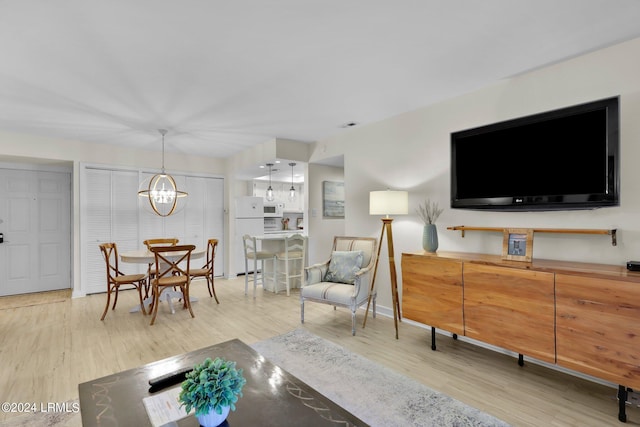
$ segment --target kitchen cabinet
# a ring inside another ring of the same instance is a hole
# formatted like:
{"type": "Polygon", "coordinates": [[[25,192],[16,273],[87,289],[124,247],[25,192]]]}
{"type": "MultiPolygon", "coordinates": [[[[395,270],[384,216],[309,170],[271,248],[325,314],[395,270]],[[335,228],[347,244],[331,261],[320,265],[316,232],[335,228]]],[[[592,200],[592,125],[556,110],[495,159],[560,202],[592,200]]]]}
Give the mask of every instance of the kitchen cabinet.
{"type": "Polygon", "coordinates": [[[294,201],[289,200],[289,191],[291,187],[291,182],[278,182],[272,181],[271,185],[274,193],[274,200],[271,202],[267,202],[265,197],[267,189],[269,185],[269,181],[253,181],[252,186],[252,195],[258,197],[263,197],[266,203],[282,203],[286,212],[304,212],[304,184],[294,184],[297,194],[294,201]]]}

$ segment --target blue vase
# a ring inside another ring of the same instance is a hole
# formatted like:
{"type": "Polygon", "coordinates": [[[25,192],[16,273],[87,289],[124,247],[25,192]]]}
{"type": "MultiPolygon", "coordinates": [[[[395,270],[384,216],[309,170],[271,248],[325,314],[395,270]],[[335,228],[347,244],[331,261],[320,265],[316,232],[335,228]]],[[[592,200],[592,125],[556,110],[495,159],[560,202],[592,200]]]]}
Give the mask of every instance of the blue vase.
{"type": "Polygon", "coordinates": [[[422,245],[424,250],[428,252],[436,252],[438,247],[438,240],[437,229],[435,224],[425,224],[423,231],[423,238],[422,245]]]}

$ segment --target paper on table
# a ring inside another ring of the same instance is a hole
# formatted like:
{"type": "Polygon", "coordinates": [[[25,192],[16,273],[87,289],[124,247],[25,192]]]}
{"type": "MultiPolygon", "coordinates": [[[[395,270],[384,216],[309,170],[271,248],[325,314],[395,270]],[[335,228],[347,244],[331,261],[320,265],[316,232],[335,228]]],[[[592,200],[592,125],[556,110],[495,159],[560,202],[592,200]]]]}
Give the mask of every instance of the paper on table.
{"type": "Polygon", "coordinates": [[[178,399],[181,389],[181,387],[176,387],[166,391],[149,397],[143,398],[143,402],[149,418],[154,427],[159,427],[186,417],[194,413],[194,409],[192,409],[190,413],[186,414],[184,407],[180,407],[178,399]]]}

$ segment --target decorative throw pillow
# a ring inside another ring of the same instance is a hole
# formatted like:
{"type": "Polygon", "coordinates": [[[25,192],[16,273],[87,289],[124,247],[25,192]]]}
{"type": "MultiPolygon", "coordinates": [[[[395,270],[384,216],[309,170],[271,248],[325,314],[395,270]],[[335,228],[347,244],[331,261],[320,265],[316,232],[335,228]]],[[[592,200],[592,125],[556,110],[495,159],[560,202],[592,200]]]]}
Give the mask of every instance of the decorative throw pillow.
{"type": "Polygon", "coordinates": [[[332,254],[328,270],[324,278],[324,281],[330,282],[354,284],[355,279],[355,275],[361,268],[363,260],[363,251],[334,251],[332,254]]]}

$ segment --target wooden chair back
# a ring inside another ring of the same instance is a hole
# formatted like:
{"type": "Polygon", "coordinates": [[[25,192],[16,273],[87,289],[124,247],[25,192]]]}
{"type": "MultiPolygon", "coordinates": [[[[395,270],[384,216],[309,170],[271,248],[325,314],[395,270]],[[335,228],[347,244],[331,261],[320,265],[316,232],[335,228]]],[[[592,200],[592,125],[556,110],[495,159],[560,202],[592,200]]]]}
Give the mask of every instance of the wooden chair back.
{"type": "Polygon", "coordinates": [[[115,282],[115,278],[119,275],[122,275],[123,273],[119,271],[118,261],[119,260],[116,243],[105,243],[99,245],[101,251],[104,259],[106,263],[107,285],[115,282]]]}
{"type": "Polygon", "coordinates": [[[217,251],[218,239],[209,239],[207,244],[206,263],[202,268],[207,270],[210,274],[213,274],[215,257],[217,251]]]}
{"type": "Polygon", "coordinates": [[[190,264],[191,254],[195,247],[194,245],[177,245],[173,246],[153,246],[148,249],[154,253],[156,270],[155,273],[155,280],[162,282],[162,278],[167,278],[174,275],[180,275],[185,276],[187,281],[189,280],[190,264]],[[186,263],[186,267],[182,267],[180,264],[184,262],[186,263]],[[176,253],[184,252],[180,254],[176,254],[176,253]]]}
{"type": "Polygon", "coordinates": [[[143,245],[144,243],[150,251],[151,247],[158,246],[174,246],[178,244],[180,239],[176,238],[156,238],[154,239],[148,239],[143,241],[143,245]]]}

